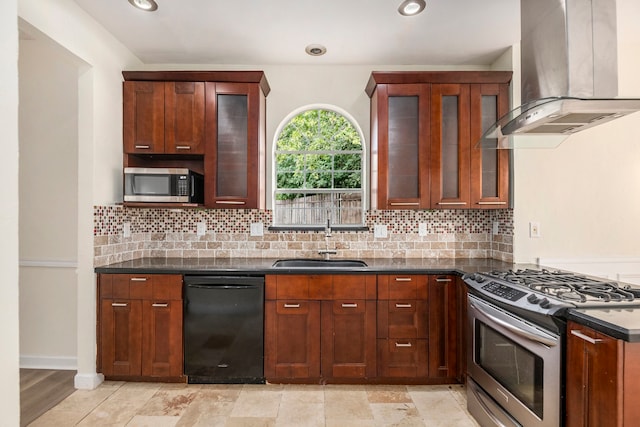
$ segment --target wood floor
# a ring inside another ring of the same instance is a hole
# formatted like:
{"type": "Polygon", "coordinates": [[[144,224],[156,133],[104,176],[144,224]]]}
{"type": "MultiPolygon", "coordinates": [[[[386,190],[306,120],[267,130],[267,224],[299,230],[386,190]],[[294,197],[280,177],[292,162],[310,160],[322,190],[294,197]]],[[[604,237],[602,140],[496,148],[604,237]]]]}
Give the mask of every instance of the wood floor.
{"type": "Polygon", "coordinates": [[[74,377],[77,371],[64,370],[27,369],[20,369],[20,391],[21,413],[21,427],[26,426],[75,391],[74,384],[74,377]]]}

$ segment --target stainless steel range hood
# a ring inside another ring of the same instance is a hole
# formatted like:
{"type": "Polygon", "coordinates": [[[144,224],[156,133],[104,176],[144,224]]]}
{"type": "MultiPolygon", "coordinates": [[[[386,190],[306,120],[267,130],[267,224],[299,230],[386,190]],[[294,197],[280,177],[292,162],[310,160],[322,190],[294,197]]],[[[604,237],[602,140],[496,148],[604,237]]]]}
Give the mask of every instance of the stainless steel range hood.
{"type": "Polygon", "coordinates": [[[486,131],[478,145],[484,148],[543,148],[554,147],[576,132],[599,125],[640,110],[640,99],[618,98],[616,0],[521,0],[521,64],[522,82],[521,93],[523,104],[506,115],[486,131]]]}

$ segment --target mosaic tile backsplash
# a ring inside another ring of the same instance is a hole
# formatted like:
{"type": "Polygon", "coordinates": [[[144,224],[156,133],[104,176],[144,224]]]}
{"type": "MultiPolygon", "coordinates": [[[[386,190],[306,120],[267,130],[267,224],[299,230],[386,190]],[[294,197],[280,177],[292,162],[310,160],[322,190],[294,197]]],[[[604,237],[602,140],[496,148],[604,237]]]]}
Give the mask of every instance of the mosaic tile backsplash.
{"type": "MultiPolygon", "coordinates": [[[[94,265],[99,266],[144,257],[169,257],[218,258],[241,257],[269,258],[316,257],[319,250],[326,248],[324,232],[268,230],[274,218],[271,210],[236,210],[128,208],[120,205],[94,206],[94,265]],[[251,236],[250,227],[252,223],[263,223],[264,236],[251,236]],[[201,236],[197,235],[197,223],[206,223],[206,233],[201,236]],[[124,237],[124,223],[129,223],[130,236],[124,237]]],[[[338,251],[337,258],[493,258],[509,262],[513,260],[513,211],[508,210],[375,210],[367,212],[365,222],[368,231],[341,231],[334,229],[328,246],[338,251]],[[373,229],[376,224],[385,224],[388,230],[388,238],[374,238],[373,229]],[[427,224],[426,235],[419,235],[419,223],[427,224]],[[494,224],[498,226],[494,235],[494,224]]]]}

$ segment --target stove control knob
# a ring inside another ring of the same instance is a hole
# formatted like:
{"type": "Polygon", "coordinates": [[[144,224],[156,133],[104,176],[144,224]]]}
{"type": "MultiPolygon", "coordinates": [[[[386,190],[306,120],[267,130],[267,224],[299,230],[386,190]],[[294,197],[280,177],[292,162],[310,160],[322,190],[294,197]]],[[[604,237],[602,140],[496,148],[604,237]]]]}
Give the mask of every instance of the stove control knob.
{"type": "Polygon", "coordinates": [[[475,281],[478,283],[483,283],[485,280],[486,279],[482,276],[478,274],[477,273],[474,277],[475,281]]]}
{"type": "Polygon", "coordinates": [[[529,302],[532,304],[536,304],[541,300],[534,294],[530,294],[527,298],[528,302],[529,302]]]}
{"type": "Polygon", "coordinates": [[[539,303],[540,307],[547,309],[551,307],[551,304],[547,298],[543,298],[539,303]]]}

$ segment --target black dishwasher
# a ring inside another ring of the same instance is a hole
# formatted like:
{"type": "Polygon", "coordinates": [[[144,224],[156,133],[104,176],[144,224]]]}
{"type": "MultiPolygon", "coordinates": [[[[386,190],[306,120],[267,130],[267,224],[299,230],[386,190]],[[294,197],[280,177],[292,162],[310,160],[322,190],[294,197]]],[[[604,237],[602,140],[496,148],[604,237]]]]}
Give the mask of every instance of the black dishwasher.
{"type": "Polygon", "coordinates": [[[248,276],[206,276],[186,275],[184,279],[184,369],[190,383],[264,383],[263,350],[264,277],[248,276]]]}

